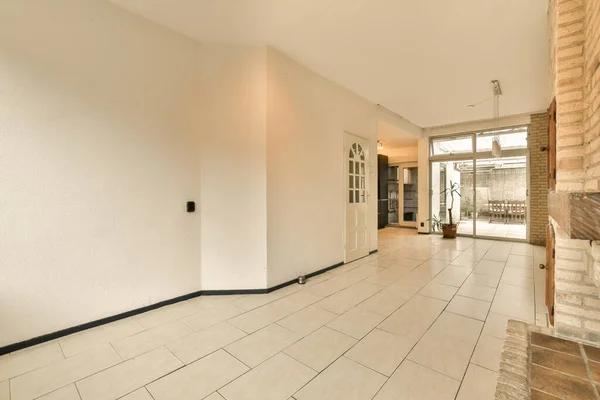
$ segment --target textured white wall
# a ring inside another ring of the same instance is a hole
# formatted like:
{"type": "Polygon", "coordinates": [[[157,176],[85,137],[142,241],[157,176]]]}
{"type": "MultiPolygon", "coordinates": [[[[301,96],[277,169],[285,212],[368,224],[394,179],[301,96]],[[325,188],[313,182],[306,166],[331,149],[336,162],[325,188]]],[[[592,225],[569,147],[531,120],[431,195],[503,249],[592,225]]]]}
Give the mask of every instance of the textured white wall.
{"type": "Polygon", "coordinates": [[[243,289],[265,288],[267,284],[267,249],[266,134],[266,47],[209,45],[203,47],[204,103],[202,113],[204,124],[201,158],[202,162],[202,196],[201,200],[202,218],[202,290],[243,289]]]}
{"type": "Polygon", "coordinates": [[[305,68],[279,52],[269,48],[268,53],[267,175],[268,179],[268,281],[271,286],[337,263],[344,260],[344,217],[345,187],[344,164],[346,160],[343,150],[344,131],[367,138],[370,143],[370,166],[371,170],[369,207],[370,249],[377,249],[377,216],[376,161],[377,121],[375,105],[351,92],[305,68]]]}
{"type": "Polygon", "coordinates": [[[45,2],[29,0],[12,0],[0,2],[0,308],[0,346],[192,292],[200,289],[200,214],[186,214],[185,201],[200,198],[198,151],[200,76],[201,48],[194,42],[127,13],[110,4],[98,1],[64,0],[45,2]]]}

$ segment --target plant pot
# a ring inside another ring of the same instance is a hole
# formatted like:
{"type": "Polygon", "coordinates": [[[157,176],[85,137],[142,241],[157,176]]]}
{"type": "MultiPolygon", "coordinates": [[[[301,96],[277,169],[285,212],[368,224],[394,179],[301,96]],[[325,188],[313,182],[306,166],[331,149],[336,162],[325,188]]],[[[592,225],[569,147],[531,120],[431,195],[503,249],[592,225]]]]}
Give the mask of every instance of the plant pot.
{"type": "Polygon", "coordinates": [[[451,224],[443,224],[442,227],[443,237],[446,238],[455,239],[457,236],[457,225],[455,224],[449,225],[451,224]]]}

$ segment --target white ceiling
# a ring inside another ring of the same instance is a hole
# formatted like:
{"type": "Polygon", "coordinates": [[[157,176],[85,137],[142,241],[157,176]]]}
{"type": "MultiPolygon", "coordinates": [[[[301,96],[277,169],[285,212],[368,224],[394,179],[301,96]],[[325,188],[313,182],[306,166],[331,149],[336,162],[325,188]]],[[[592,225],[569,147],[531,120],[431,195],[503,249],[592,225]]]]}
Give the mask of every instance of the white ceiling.
{"type": "Polygon", "coordinates": [[[500,80],[504,94],[501,100],[501,115],[513,115],[543,110],[547,107],[548,67],[546,16],[547,0],[109,0],[149,19],[201,41],[233,42],[271,45],[318,73],[391,110],[423,127],[492,118],[492,105],[490,101],[475,108],[465,107],[491,96],[490,80],[500,80]]]}

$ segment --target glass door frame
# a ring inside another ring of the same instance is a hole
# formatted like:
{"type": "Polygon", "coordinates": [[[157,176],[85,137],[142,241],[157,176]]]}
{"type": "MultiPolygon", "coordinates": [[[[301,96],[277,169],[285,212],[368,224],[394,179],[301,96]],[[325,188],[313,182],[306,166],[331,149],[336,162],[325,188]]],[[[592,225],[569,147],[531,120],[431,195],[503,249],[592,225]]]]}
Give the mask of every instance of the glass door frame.
{"type": "MultiPolygon", "coordinates": [[[[476,217],[477,207],[477,160],[487,159],[491,159],[495,158],[491,151],[481,152],[477,152],[477,133],[494,131],[494,129],[484,129],[482,130],[454,134],[433,136],[429,137],[428,155],[429,161],[429,218],[430,224],[429,229],[430,233],[442,234],[439,232],[432,232],[431,228],[431,224],[433,213],[432,207],[433,199],[432,178],[433,170],[432,166],[434,162],[455,161],[473,161],[473,207],[472,214],[476,217]],[[471,136],[472,144],[472,151],[465,153],[437,155],[433,155],[433,142],[437,139],[450,139],[471,136]]],[[[518,125],[498,128],[498,130],[521,128],[525,128],[527,133],[527,148],[503,150],[501,157],[526,157],[526,207],[527,211],[526,216],[526,235],[525,239],[512,238],[488,236],[481,236],[477,234],[477,227],[476,218],[473,219],[473,234],[462,234],[458,233],[458,236],[504,241],[529,243],[530,237],[530,146],[529,138],[530,130],[530,125],[518,125]]]]}

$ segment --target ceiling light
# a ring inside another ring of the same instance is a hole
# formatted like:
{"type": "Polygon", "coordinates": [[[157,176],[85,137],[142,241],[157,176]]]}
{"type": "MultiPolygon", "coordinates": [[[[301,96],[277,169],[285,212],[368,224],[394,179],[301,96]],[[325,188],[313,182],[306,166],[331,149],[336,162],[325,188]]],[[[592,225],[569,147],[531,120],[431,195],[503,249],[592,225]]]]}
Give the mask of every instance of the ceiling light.
{"type": "Polygon", "coordinates": [[[379,139],[377,142],[377,149],[379,150],[383,150],[384,146],[383,148],[383,144],[379,139]]]}

